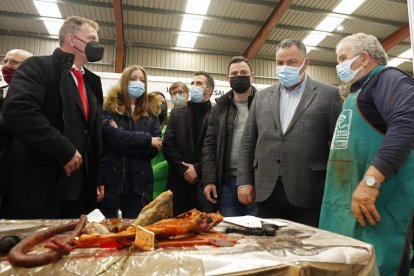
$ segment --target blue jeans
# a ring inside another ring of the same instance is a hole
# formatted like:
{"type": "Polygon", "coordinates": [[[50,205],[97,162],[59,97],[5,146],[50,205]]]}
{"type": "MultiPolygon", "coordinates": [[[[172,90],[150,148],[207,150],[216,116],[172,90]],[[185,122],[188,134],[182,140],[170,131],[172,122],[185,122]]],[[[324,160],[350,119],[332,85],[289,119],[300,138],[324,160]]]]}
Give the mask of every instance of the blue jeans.
{"type": "Polygon", "coordinates": [[[224,184],[220,186],[219,191],[218,205],[218,209],[222,216],[226,217],[235,216],[240,216],[249,215],[256,216],[256,204],[247,205],[241,204],[238,200],[236,182],[236,176],[227,176],[227,180],[224,184]]]}

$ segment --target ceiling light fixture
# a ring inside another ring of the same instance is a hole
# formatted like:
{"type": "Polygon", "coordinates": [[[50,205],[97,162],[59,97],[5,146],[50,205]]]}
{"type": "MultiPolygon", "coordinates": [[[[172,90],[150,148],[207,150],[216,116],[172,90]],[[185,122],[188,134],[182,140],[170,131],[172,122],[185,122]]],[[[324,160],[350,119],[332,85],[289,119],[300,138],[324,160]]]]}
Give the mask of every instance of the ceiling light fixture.
{"type": "Polygon", "coordinates": [[[406,51],[402,53],[397,57],[392,59],[388,61],[387,66],[387,67],[390,66],[397,67],[403,63],[412,61],[412,57],[413,57],[412,53],[412,48],[411,48],[406,51]]]}
{"type": "MultiPolygon", "coordinates": [[[[331,15],[324,18],[315,28],[316,31],[323,31],[330,32],[340,27],[343,29],[341,25],[345,19],[341,17],[333,15],[331,15]]],[[[366,1],[364,0],[353,0],[351,5],[349,0],[342,0],[335,8],[333,11],[334,13],[343,14],[351,14],[361,5],[366,1]]],[[[319,33],[312,31],[302,42],[307,46],[317,46],[326,36],[326,34],[319,33]]],[[[310,48],[308,52],[308,53],[314,49],[310,48]]]]}
{"type": "MultiPolygon", "coordinates": [[[[51,17],[51,18],[62,19],[62,16],[58,7],[57,3],[53,1],[47,1],[33,0],[33,2],[40,16],[51,17]]],[[[52,20],[44,19],[43,22],[45,26],[49,33],[50,34],[54,35],[58,35],[60,27],[62,26],[63,22],[63,20],[52,20]]]]}
{"type": "Polygon", "coordinates": [[[183,19],[180,30],[183,31],[178,35],[177,42],[177,46],[179,47],[194,48],[195,44],[197,40],[197,35],[200,31],[203,23],[203,17],[199,15],[204,15],[207,13],[211,0],[187,0],[186,14],[183,19]],[[187,33],[191,31],[193,33],[187,33]]]}

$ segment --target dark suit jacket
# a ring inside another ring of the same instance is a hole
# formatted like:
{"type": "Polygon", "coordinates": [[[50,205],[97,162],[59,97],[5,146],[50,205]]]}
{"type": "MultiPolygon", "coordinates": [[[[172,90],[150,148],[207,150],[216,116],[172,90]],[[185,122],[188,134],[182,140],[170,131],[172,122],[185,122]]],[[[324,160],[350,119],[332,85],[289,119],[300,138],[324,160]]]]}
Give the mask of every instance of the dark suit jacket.
{"type": "Polygon", "coordinates": [[[187,211],[193,208],[201,208],[197,199],[197,188],[199,183],[193,184],[187,183],[184,178],[184,172],[188,169],[181,162],[193,164],[199,178],[201,178],[201,154],[205,136],[207,125],[208,116],[211,108],[211,103],[208,111],[204,116],[200,133],[198,138],[195,142],[192,137],[193,115],[194,104],[190,101],[187,106],[172,109],[165,133],[163,143],[163,151],[165,158],[168,162],[169,166],[169,171],[168,175],[167,188],[172,190],[174,203],[174,214],[177,215],[187,211]]]}
{"type": "Polygon", "coordinates": [[[14,137],[11,152],[10,184],[7,198],[9,215],[18,218],[36,218],[46,216],[44,203],[51,199],[74,200],[78,198],[83,188],[88,193],[90,209],[94,208],[96,201],[96,187],[98,183],[98,173],[101,143],[101,124],[103,95],[99,77],[86,69],[84,76],[89,108],[89,119],[85,119],[82,104],[76,84],[70,71],[74,58],[73,54],[66,53],[57,48],[51,56],[34,57],[27,59],[17,70],[9,89],[3,108],[3,116],[6,123],[14,137]],[[82,156],[83,162],[81,167],[73,173],[71,177],[66,177],[63,167],[73,156],[77,149],[82,156]]]}
{"type": "Polygon", "coordinates": [[[243,136],[241,140],[238,169],[237,185],[254,184],[257,202],[263,202],[271,195],[279,175],[282,176],[283,184],[288,200],[292,205],[303,208],[320,208],[324,187],[327,162],[329,154],[329,146],[334,130],[336,122],[342,108],[342,104],[338,89],[334,86],[315,81],[308,77],[306,87],[290,124],[283,135],[280,120],[279,93],[279,84],[269,87],[257,93],[250,109],[243,136]]]}

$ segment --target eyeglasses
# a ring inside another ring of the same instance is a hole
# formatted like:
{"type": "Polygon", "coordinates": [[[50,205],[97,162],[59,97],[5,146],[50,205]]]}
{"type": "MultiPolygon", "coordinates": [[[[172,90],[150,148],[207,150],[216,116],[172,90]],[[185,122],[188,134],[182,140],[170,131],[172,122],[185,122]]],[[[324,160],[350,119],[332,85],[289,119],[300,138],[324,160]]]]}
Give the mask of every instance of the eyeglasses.
{"type": "Polygon", "coordinates": [[[22,62],[23,61],[19,61],[12,59],[7,59],[7,58],[3,60],[3,65],[7,64],[8,63],[11,65],[16,66],[21,64],[22,62]]]}
{"type": "Polygon", "coordinates": [[[170,94],[172,95],[176,95],[177,94],[181,96],[184,95],[188,94],[187,93],[181,90],[177,90],[175,91],[171,91],[170,94]]]}

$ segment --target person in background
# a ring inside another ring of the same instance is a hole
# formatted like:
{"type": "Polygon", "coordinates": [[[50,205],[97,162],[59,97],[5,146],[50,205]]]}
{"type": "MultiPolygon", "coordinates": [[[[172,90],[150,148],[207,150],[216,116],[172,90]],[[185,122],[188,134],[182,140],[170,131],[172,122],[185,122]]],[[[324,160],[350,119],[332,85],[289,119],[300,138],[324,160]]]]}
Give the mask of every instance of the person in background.
{"type": "Polygon", "coordinates": [[[2,200],[2,194],[6,192],[3,190],[7,188],[8,176],[8,169],[10,161],[9,158],[9,152],[12,141],[12,137],[10,132],[3,120],[2,109],[3,102],[12,79],[16,70],[20,65],[23,61],[32,56],[33,54],[24,50],[20,49],[13,49],[7,52],[3,60],[2,73],[3,79],[7,84],[3,86],[0,86],[0,207],[2,200]]]}
{"type": "Polygon", "coordinates": [[[201,201],[204,197],[198,186],[201,178],[201,157],[203,144],[207,126],[208,115],[211,109],[211,105],[210,98],[214,90],[214,80],[210,74],[200,71],[195,73],[191,83],[190,96],[190,100],[186,106],[173,108],[168,121],[164,139],[163,153],[169,165],[167,188],[173,192],[173,198],[174,216],[179,215],[194,208],[205,209],[201,201]],[[197,193],[201,192],[201,196],[197,193]]]}
{"type": "Polygon", "coordinates": [[[385,68],[387,61],[387,55],[377,38],[371,35],[360,33],[343,38],[336,46],[337,60],[337,73],[340,80],[350,88],[342,111],[337,122],[330,152],[320,223],[321,228],[348,236],[373,244],[381,275],[409,275],[410,241],[412,237],[412,225],[414,206],[414,123],[414,81],[410,76],[398,69],[391,67],[385,68]]]}
{"type": "Polygon", "coordinates": [[[252,71],[250,61],[242,56],[236,56],[231,59],[228,65],[228,78],[232,90],[216,100],[217,104],[213,107],[209,116],[207,132],[204,143],[202,158],[202,184],[204,187],[204,194],[207,200],[213,204],[218,204],[218,211],[224,216],[231,216],[256,215],[256,210],[255,204],[245,205],[240,203],[237,196],[237,188],[236,184],[238,157],[240,141],[244,128],[248,114],[249,109],[256,92],[256,88],[251,85],[254,80],[255,75],[252,71]]]}
{"type": "Polygon", "coordinates": [[[13,142],[11,148],[9,190],[4,198],[7,218],[24,219],[47,218],[74,218],[92,211],[103,194],[102,188],[99,184],[98,169],[101,150],[101,110],[103,97],[100,78],[82,66],[87,62],[102,60],[104,48],[98,41],[98,23],[82,17],[72,16],[65,20],[59,32],[59,47],[49,56],[34,56],[23,62],[15,73],[3,105],[3,117],[13,136],[13,142]]]}
{"type": "MultiPolygon", "coordinates": [[[[168,172],[168,162],[166,161],[162,151],[159,151],[157,155],[151,161],[152,165],[154,182],[153,189],[153,198],[155,198],[166,189],[167,180],[168,172]]],[[[166,126],[167,120],[168,120],[167,116],[168,110],[166,101],[165,97],[162,92],[156,91],[149,93],[148,97],[150,109],[151,109],[153,114],[157,116],[161,126],[162,132],[162,136],[164,137],[166,126]]]]}
{"type": "Polygon", "coordinates": [[[153,191],[153,175],[151,163],[151,159],[155,157],[162,146],[161,131],[158,119],[151,111],[148,106],[147,75],[143,67],[136,65],[131,65],[124,70],[118,84],[109,91],[104,103],[103,122],[103,153],[101,161],[101,179],[105,188],[105,196],[98,206],[102,213],[107,217],[117,217],[119,209],[124,218],[136,218],[143,207],[152,201],[153,191]]]}
{"type": "Polygon", "coordinates": [[[251,105],[243,135],[241,139],[237,174],[238,198],[244,204],[257,203],[257,216],[264,218],[282,218],[317,227],[318,225],[325,180],[326,167],[329,151],[329,146],[334,130],[335,123],[342,108],[342,104],[338,89],[334,86],[316,81],[307,76],[306,71],[310,61],[306,53],[306,48],[302,41],[287,38],[278,45],[276,55],[276,73],[280,84],[269,87],[257,93],[251,105]]]}
{"type": "Polygon", "coordinates": [[[3,101],[7,93],[7,90],[15,73],[15,72],[22,62],[33,55],[33,54],[27,51],[20,49],[13,49],[9,51],[8,51],[5,56],[3,60],[2,73],[3,79],[7,84],[3,86],[0,86],[0,110],[1,112],[2,108],[3,101]]]}
{"type": "Polygon", "coordinates": [[[189,90],[186,84],[179,82],[175,82],[170,86],[169,91],[169,92],[171,96],[171,102],[173,103],[174,107],[177,107],[186,106],[189,98],[189,90]]]}

